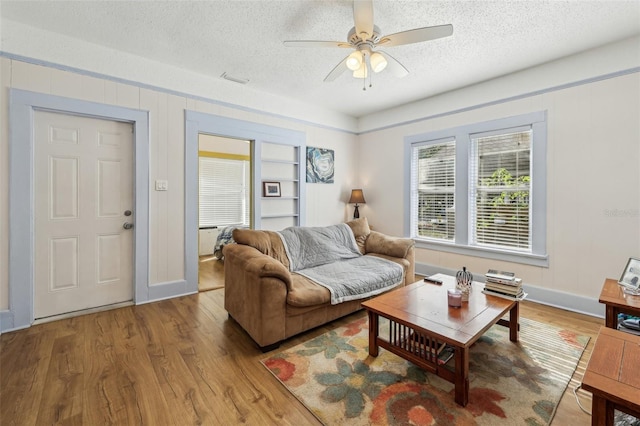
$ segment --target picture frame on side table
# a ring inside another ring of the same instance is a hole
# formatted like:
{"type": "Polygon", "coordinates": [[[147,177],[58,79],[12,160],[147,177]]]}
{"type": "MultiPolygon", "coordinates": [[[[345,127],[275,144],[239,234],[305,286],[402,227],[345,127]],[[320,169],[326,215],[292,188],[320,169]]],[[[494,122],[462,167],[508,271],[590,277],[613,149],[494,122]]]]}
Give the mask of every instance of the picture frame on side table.
{"type": "Polygon", "coordinates": [[[640,259],[634,258],[629,258],[629,259],[621,276],[618,283],[624,287],[625,293],[629,294],[640,295],[640,259]]]}
{"type": "Polygon", "coordinates": [[[263,196],[266,197],[281,197],[281,189],[280,182],[263,182],[263,196]]]}

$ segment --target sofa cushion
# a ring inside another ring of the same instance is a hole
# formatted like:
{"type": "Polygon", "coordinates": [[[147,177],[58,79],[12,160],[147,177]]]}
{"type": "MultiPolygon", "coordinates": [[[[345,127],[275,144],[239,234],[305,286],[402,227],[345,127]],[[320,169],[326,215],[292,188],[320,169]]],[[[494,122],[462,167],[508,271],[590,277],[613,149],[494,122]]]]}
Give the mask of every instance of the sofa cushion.
{"type": "MultiPolygon", "coordinates": [[[[366,256],[378,257],[398,264],[403,267],[403,277],[406,277],[408,273],[410,273],[409,269],[411,264],[408,260],[404,258],[400,258],[386,255],[377,253],[368,253],[366,256]]],[[[415,280],[411,277],[412,278],[411,283],[415,280]]]]}
{"type": "Polygon", "coordinates": [[[366,217],[362,217],[364,218],[355,219],[346,223],[351,229],[355,237],[358,248],[362,254],[366,254],[365,248],[365,244],[368,237],[371,231],[366,217]]]}

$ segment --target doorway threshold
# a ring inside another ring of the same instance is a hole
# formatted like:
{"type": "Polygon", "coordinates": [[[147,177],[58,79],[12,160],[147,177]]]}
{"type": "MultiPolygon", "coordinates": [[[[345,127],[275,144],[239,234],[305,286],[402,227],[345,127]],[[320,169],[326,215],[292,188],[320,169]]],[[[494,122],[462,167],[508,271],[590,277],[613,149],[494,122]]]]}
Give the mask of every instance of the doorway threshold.
{"type": "Polygon", "coordinates": [[[107,305],[81,310],[36,319],[31,325],[37,325],[59,320],[71,318],[79,316],[91,314],[100,312],[134,305],[133,301],[128,301],[107,305]]]}

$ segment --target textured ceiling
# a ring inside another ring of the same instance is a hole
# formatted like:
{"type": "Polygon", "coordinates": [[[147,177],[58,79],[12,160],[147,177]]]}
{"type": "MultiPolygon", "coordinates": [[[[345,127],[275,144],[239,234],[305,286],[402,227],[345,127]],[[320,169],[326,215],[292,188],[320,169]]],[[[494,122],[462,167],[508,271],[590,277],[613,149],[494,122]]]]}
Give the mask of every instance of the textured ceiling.
{"type": "Polygon", "coordinates": [[[356,117],[490,79],[575,53],[640,34],[640,1],[420,1],[374,0],[374,23],[386,34],[432,25],[453,24],[453,36],[433,41],[384,49],[411,71],[407,78],[394,78],[387,70],[373,76],[373,87],[363,92],[362,81],[346,73],[333,82],[324,83],[323,79],[351,50],[336,48],[292,48],[283,46],[283,40],[327,40],[344,41],[353,23],[352,2],[344,0],[264,1],[225,0],[201,2],[181,1],[44,1],[2,1],[1,12],[4,18],[188,69],[217,79],[224,73],[247,80],[252,88],[320,105],[356,117]]]}

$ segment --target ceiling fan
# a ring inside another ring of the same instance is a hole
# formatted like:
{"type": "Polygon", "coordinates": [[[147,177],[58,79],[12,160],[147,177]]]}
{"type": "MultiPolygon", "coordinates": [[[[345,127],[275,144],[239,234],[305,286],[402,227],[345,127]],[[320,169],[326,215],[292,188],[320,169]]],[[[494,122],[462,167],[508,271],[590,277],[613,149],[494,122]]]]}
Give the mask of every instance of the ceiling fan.
{"type": "Polygon", "coordinates": [[[373,0],[354,0],[353,9],[355,26],[349,31],[346,42],[305,40],[289,41],[284,41],[284,45],[288,47],[328,47],[351,48],[355,50],[340,62],[325,78],[325,82],[332,81],[349,69],[353,72],[353,77],[365,79],[370,76],[370,71],[377,73],[388,67],[389,71],[397,77],[405,77],[409,72],[402,64],[386,52],[378,49],[380,47],[389,47],[427,41],[449,36],[454,32],[451,24],[418,28],[383,36],[380,30],[373,22],[373,0]]]}

